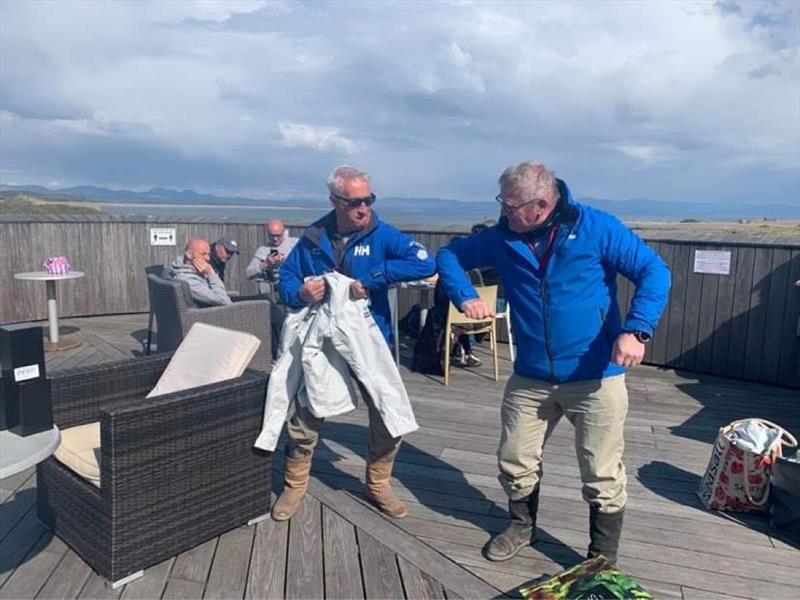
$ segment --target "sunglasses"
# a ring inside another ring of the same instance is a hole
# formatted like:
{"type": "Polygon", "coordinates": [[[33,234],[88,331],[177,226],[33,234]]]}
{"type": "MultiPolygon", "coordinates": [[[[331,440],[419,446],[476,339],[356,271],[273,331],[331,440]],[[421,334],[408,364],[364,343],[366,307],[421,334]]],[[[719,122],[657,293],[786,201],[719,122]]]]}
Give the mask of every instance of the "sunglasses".
{"type": "Polygon", "coordinates": [[[367,207],[370,207],[376,200],[375,194],[370,194],[369,196],[358,198],[345,198],[331,192],[331,197],[341,202],[347,209],[352,209],[360,207],[362,204],[367,207]]]}
{"type": "Polygon", "coordinates": [[[534,203],[547,203],[544,199],[535,198],[531,200],[523,202],[519,204],[513,205],[506,203],[502,197],[499,195],[494,198],[502,207],[504,209],[509,212],[514,212],[519,210],[524,207],[534,203]]]}

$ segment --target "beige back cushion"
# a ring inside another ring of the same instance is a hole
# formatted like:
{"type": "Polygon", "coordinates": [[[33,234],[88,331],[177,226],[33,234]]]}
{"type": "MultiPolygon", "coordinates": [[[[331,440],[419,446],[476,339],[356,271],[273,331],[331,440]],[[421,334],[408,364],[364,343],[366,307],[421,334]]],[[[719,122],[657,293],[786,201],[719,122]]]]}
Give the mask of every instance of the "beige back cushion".
{"type": "Polygon", "coordinates": [[[251,334],[195,322],[179,346],[153,390],[148,394],[148,398],[236,378],[242,375],[260,345],[260,340],[251,334]]]}

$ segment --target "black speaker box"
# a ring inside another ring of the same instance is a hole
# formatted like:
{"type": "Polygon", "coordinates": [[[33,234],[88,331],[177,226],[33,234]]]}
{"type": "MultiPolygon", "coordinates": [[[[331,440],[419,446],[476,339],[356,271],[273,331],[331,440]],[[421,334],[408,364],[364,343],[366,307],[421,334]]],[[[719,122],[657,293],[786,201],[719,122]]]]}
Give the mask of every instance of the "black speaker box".
{"type": "Polygon", "coordinates": [[[0,326],[0,429],[9,429],[20,435],[27,435],[52,428],[52,404],[50,394],[50,385],[46,377],[42,327],[29,323],[0,326]]]}

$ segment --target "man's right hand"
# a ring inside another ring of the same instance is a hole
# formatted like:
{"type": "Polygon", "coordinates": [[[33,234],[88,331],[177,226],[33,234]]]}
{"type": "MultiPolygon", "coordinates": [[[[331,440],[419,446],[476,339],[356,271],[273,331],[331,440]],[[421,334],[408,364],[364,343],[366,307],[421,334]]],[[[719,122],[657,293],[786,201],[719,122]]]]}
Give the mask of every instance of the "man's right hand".
{"type": "Polygon", "coordinates": [[[299,292],[299,298],[308,304],[314,304],[321,301],[326,293],[326,284],[323,278],[315,278],[314,279],[310,279],[304,283],[299,292]]]}
{"type": "Polygon", "coordinates": [[[488,319],[495,316],[495,310],[487,305],[483,300],[478,298],[467,301],[461,306],[463,312],[467,317],[478,320],[488,319]]]}
{"type": "Polygon", "coordinates": [[[266,270],[271,269],[279,265],[284,261],[285,257],[283,254],[278,253],[274,253],[269,255],[266,259],[262,261],[261,266],[262,270],[266,270]]]}
{"type": "Polygon", "coordinates": [[[190,260],[192,265],[198,273],[208,276],[214,272],[211,264],[207,261],[200,257],[195,257],[190,260]]]}

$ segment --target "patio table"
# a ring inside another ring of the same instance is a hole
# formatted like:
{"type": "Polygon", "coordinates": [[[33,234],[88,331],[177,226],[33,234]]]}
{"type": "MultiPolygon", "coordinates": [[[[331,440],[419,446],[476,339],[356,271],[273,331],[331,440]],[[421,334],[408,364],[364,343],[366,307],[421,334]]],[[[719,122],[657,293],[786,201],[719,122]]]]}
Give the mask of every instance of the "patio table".
{"type": "Polygon", "coordinates": [[[61,437],[58,427],[54,425],[52,429],[23,437],[8,430],[0,431],[0,479],[4,479],[22,471],[29,467],[33,466],[49,457],[59,445],[61,437]]]}
{"type": "Polygon", "coordinates": [[[49,341],[45,343],[45,351],[51,351],[66,350],[74,348],[80,345],[80,341],[73,339],[60,340],[58,325],[57,294],[56,283],[62,280],[76,279],[84,276],[86,273],[79,271],[71,271],[65,274],[58,275],[54,275],[44,271],[39,271],[35,272],[26,272],[13,274],[15,279],[34,281],[45,281],[47,288],[48,318],[49,324],[49,341]]]}

